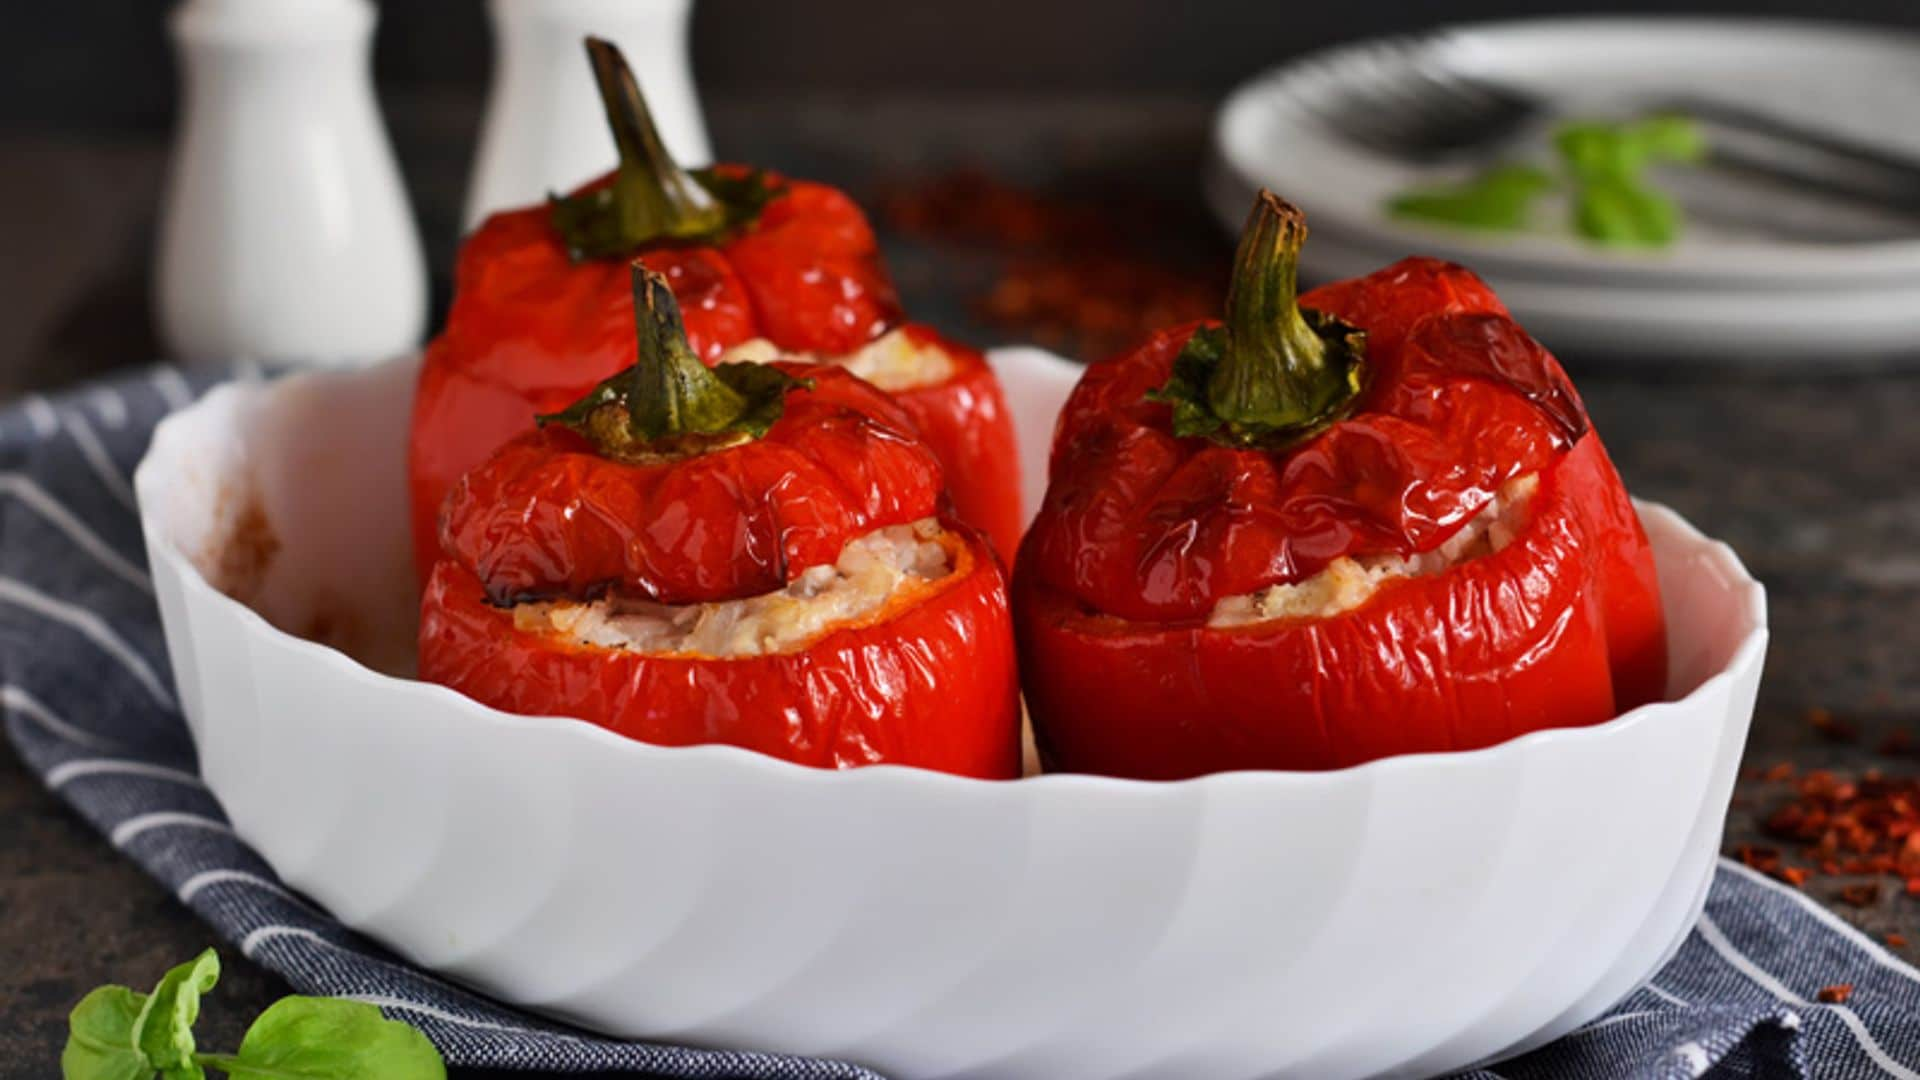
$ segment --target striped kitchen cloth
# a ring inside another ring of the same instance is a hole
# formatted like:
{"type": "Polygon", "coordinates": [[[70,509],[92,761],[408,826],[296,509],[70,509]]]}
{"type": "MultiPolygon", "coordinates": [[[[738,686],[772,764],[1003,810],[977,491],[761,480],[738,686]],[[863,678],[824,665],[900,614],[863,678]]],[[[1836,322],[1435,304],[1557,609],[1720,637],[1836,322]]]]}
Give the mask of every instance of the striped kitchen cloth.
{"type": "MultiPolygon", "coordinates": [[[[24,762],[105,836],[251,960],[282,975],[297,991],[365,1000],[425,1031],[453,1065],[710,1078],[871,1078],[876,1074],[855,1064],[608,1040],[520,1013],[404,964],[284,888],[261,858],[238,840],[197,775],[193,748],[175,702],[129,479],[157,420],[204,389],[205,378],[159,367],[48,398],[31,397],[0,412],[0,697],[9,738],[24,762]]],[[[1920,1079],[1920,974],[1801,894],[1727,861],[1717,872],[1703,917],[1670,965],[1605,1016],[1537,1052],[1469,1074],[1475,1080],[1535,1078],[1802,1077],[1920,1079]],[[1854,989],[1845,1004],[1818,1003],[1820,988],[1844,982],[1854,989]]]]}

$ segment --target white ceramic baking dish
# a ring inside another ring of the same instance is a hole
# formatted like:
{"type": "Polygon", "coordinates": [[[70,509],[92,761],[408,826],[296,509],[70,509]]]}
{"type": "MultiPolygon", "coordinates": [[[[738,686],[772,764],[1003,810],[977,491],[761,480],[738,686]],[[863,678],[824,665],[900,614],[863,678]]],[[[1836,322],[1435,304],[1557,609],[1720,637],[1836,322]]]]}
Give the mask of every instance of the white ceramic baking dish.
{"type": "MultiPolygon", "coordinates": [[[[1437,1073],[1549,1040],[1597,1016],[1670,956],[1702,907],[1768,640],[1762,591],[1730,552],[1660,506],[1644,506],[1671,619],[1673,698],[1588,729],[1545,731],[1474,753],[1400,757],[1328,774],[1231,773],[1171,784],[1057,775],[995,784],[894,767],[818,772],[728,747],[652,748],[575,721],[511,716],[403,676],[413,627],[402,459],[415,364],[406,360],[367,370],[223,387],[162,425],[135,479],[171,658],[206,778],[240,832],[289,883],[399,954],[508,1001],[608,1033],[852,1058],[905,1078],[1336,1077],[1437,1073]]],[[[1037,350],[994,354],[1016,409],[1034,492],[1054,414],[1078,369],[1037,350]]]]}

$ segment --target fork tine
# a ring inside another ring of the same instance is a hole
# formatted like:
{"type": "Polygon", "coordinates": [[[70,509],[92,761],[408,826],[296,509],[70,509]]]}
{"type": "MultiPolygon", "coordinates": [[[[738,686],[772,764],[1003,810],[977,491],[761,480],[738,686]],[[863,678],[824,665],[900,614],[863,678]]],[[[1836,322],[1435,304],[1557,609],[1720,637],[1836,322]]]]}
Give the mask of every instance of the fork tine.
{"type": "Polygon", "coordinates": [[[1325,89],[1309,107],[1319,120],[1353,142],[1382,153],[1409,158],[1425,158],[1485,145],[1513,131],[1537,106],[1521,93],[1457,69],[1440,53],[1447,37],[1389,39],[1329,62],[1318,74],[1325,89]]]}
{"type": "Polygon", "coordinates": [[[1406,42],[1397,39],[1356,54],[1329,74],[1343,75],[1341,91],[1331,95],[1323,114],[1347,134],[1388,150],[1403,149],[1405,144],[1418,140],[1425,129],[1455,120],[1449,113],[1453,103],[1441,96],[1425,93],[1407,77],[1408,60],[1415,50],[1406,42]]]}

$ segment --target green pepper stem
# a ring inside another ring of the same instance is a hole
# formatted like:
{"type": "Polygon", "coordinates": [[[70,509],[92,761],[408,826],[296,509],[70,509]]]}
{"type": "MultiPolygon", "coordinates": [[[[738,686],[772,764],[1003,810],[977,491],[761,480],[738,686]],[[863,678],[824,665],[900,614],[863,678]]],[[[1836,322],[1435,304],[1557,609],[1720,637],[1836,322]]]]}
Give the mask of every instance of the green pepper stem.
{"type": "Polygon", "coordinates": [[[687,340],[681,311],[663,275],[649,270],[636,260],[633,266],[633,289],[638,337],[637,363],[630,369],[631,389],[627,397],[628,429],[637,440],[651,442],[695,432],[712,432],[717,417],[721,424],[744,411],[745,400],[702,363],[687,340]]]}
{"type": "Polygon", "coordinates": [[[564,411],[537,417],[538,424],[568,426],[585,437],[605,456],[627,462],[652,462],[685,457],[747,442],[764,434],[783,413],[785,392],[807,381],[794,379],[778,366],[733,362],[708,369],[688,342],[681,311],[664,276],[633,260],[632,279],[638,344],[636,364],[606,379],[564,411]]]}
{"type": "Polygon", "coordinates": [[[586,49],[618,151],[619,165],[610,185],[550,200],[552,222],[574,259],[625,257],[649,241],[705,239],[752,218],[766,197],[750,187],[738,207],[730,204],[697,176],[676,164],[662,141],[634,77],[618,48],[603,39],[588,37],[586,49]]]}
{"type": "Polygon", "coordinates": [[[1290,432],[1317,427],[1343,407],[1358,392],[1358,359],[1341,354],[1349,344],[1342,337],[1331,340],[1298,306],[1297,266],[1307,231],[1304,215],[1295,207],[1264,189],[1257,199],[1240,239],[1227,299],[1225,350],[1206,387],[1207,404],[1223,424],[1233,431],[1290,432]]]}
{"type": "Polygon", "coordinates": [[[714,197],[671,157],[660,135],[631,70],[618,47],[603,39],[589,36],[585,45],[620,158],[613,189],[613,200],[623,237],[638,243],[655,236],[691,236],[714,231],[725,225],[726,211],[714,197]]]}

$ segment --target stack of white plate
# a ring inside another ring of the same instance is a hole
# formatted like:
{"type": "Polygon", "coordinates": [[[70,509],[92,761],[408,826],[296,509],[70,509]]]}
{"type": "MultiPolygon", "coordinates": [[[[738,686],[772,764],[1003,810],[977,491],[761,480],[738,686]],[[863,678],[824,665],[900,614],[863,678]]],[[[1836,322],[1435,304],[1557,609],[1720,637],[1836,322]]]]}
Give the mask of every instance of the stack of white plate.
{"type": "MultiPolygon", "coordinates": [[[[1384,207],[1394,194],[1472,172],[1473,165],[1415,165],[1345,139],[1320,118],[1330,96],[1376,92],[1391,57],[1404,55],[1405,40],[1340,47],[1273,69],[1230,95],[1217,117],[1207,196],[1222,220],[1237,230],[1258,187],[1269,187],[1306,210],[1312,230],[1304,272],[1315,281],[1358,275],[1412,253],[1448,258],[1480,271],[1533,333],[1553,348],[1658,363],[1716,362],[1799,368],[1920,359],[1920,223],[1864,207],[1816,206],[1782,191],[1742,185],[1711,170],[1672,170],[1661,177],[1688,210],[1686,229],[1673,247],[1656,251],[1599,248],[1558,225],[1505,235],[1395,219],[1384,207]]],[[[1546,131],[1558,116],[1617,116],[1637,102],[1681,98],[1718,100],[1920,159],[1920,38],[1898,32],[1776,20],[1596,18],[1527,21],[1444,30],[1428,39],[1450,69],[1518,90],[1543,102],[1542,119],[1510,144],[1512,152],[1547,160],[1546,131]]]]}

